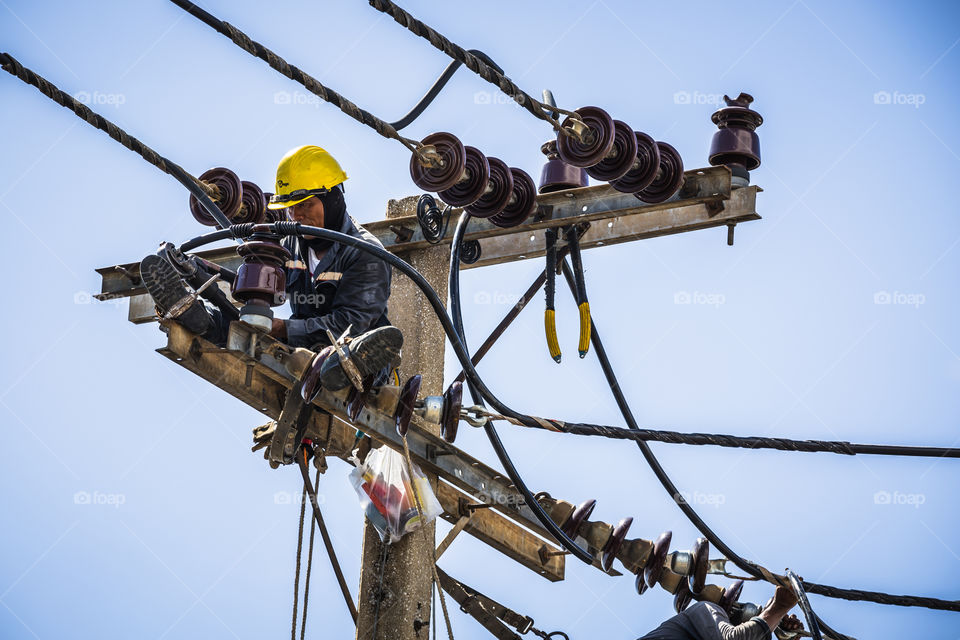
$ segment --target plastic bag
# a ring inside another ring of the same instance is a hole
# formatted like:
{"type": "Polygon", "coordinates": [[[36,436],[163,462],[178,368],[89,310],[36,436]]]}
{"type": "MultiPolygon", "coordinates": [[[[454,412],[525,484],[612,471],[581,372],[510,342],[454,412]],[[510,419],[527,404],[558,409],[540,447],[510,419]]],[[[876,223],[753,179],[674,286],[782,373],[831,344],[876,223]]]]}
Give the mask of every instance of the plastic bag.
{"type": "Polygon", "coordinates": [[[350,479],[361,501],[361,505],[367,517],[380,534],[381,539],[392,543],[398,541],[406,534],[433,520],[442,512],[442,508],[434,494],[428,480],[416,464],[412,465],[414,477],[411,484],[405,457],[400,453],[388,447],[384,446],[369,452],[364,462],[351,471],[350,479]],[[415,490],[423,513],[423,522],[420,517],[414,495],[415,490]]]}

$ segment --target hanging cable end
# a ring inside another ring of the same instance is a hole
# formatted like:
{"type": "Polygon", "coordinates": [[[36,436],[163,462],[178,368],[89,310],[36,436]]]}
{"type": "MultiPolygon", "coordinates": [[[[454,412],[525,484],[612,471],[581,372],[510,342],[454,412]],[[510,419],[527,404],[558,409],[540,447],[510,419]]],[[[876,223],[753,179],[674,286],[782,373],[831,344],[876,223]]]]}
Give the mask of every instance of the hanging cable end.
{"type": "Polygon", "coordinates": [[[562,356],[557,336],[555,313],[555,309],[546,309],[544,319],[546,338],[550,355],[553,360],[559,364],[562,356]]]}
{"type": "Polygon", "coordinates": [[[584,302],[579,305],[580,325],[580,332],[578,348],[580,358],[584,358],[587,354],[589,350],[591,331],[591,319],[589,306],[589,302],[584,302]]]}

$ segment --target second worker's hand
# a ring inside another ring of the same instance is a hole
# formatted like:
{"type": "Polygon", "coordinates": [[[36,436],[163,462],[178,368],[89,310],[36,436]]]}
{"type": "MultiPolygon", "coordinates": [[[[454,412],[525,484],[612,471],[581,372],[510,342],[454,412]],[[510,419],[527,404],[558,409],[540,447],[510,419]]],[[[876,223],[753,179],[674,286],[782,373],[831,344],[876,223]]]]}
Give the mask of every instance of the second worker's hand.
{"type": "Polygon", "coordinates": [[[797,604],[798,600],[797,596],[789,587],[778,586],[773,597],[764,608],[760,615],[761,619],[765,621],[771,631],[774,631],[787,614],[791,608],[797,604]]]}
{"type": "Polygon", "coordinates": [[[783,618],[779,624],[780,628],[786,631],[799,631],[804,629],[803,623],[795,615],[791,614],[783,618]]]}
{"type": "Polygon", "coordinates": [[[793,608],[798,602],[798,597],[790,587],[778,586],[775,592],[772,605],[775,608],[782,608],[786,612],[793,608]]]}
{"type": "Polygon", "coordinates": [[[286,327],[283,319],[274,318],[272,321],[272,328],[270,332],[270,335],[281,340],[287,337],[286,327]]]}

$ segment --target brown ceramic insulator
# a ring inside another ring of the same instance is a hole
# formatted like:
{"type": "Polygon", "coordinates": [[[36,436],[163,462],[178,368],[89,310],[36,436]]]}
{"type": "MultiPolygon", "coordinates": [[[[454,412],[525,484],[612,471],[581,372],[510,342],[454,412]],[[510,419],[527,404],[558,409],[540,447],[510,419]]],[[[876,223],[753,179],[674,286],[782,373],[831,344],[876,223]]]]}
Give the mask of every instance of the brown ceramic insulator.
{"type": "Polygon", "coordinates": [[[587,173],[583,168],[575,167],[564,162],[558,156],[556,138],[543,144],[540,149],[547,157],[547,161],[544,165],[541,174],[539,190],[541,194],[577,188],[587,187],[588,183],[587,173]]]}
{"type": "Polygon", "coordinates": [[[304,401],[311,404],[321,389],[320,382],[320,375],[323,364],[327,357],[335,351],[334,347],[331,344],[323,349],[314,356],[302,378],[301,395],[304,401]]]}
{"type": "Polygon", "coordinates": [[[510,200],[513,190],[513,174],[505,162],[495,157],[487,157],[490,175],[487,187],[484,194],[469,206],[464,209],[473,216],[479,218],[489,218],[502,212],[510,200]]]}
{"type": "Polygon", "coordinates": [[[664,142],[657,141],[660,158],[659,168],[655,178],[646,188],[636,193],[636,197],[647,203],[658,203],[666,201],[680,190],[684,179],[682,158],[675,148],[664,142]]]}
{"type": "Polygon", "coordinates": [[[738,579],[733,582],[723,590],[723,593],[718,602],[720,607],[729,614],[734,603],[738,601],[743,589],[744,581],[738,579]]]}
{"type": "Polygon", "coordinates": [[[423,164],[416,153],[411,157],[409,169],[412,180],[420,188],[429,192],[440,192],[454,187],[461,178],[463,174],[466,162],[466,152],[464,146],[456,136],[446,132],[438,132],[429,135],[422,140],[422,144],[433,146],[441,160],[441,166],[431,166],[423,164]]]}
{"type": "Polygon", "coordinates": [[[631,170],[637,155],[637,138],[631,127],[622,121],[614,120],[614,143],[610,153],[598,163],[586,169],[587,174],[594,179],[604,181],[613,181],[622,177],[631,170]]]}
{"type": "Polygon", "coordinates": [[[261,223],[265,221],[266,217],[266,200],[265,195],[262,191],[255,183],[248,181],[242,181],[242,187],[241,206],[235,215],[230,219],[234,224],[249,223],[261,223]]]}
{"type": "Polygon", "coordinates": [[[644,577],[648,587],[652,587],[656,585],[664,569],[664,564],[672,538],[672,531],[665,531],[658,537],[654,543],[653,550],[644,569],[644,577]]]}
{"type": "Polygon", "coordinates": [[[416,400],[420,390],[422,382],[422,375],[415,375],[408,379],[403,386],[399,394],[398,403],[395,415],[395,424],[397,431],[401,436],[405,436],[408,430],[414,411],[416,400]]]}
{"type": "Polygon", "coordinates": [[[462,404],[462,382],[454,381],[443,394],[443,407],[441,423],[441,435],[446,442],[453,443],[455,440],[460,419],[462,404]]]}
{"type": "Polygon", "coordinates": [[[633,517],[628,517],[621,520],[614,526],[613,531],[603,550],[602,563],[603,570],[608,572],[612,569],[613,563],[623,544],[626,536],[633,521],[633,517]]]}
{"type": "Polygon", "coordinates": [[[695,541],[693,549],[691,551],[692,561],[691,559],[692,570],[688,577],[689,589],[694,594],[699,594],[705,586],[707,573],[709,562],[709,543],[706,538],[700,537],[695,541]]]}
{"type": "Polygon", "coordinates": [[[572,118],[568,116],[561,124],[561,130],[557,136],[557,144],[558,154],[561,160],[575,167],[590,167],[602,161],[614,145],[614,122],[607,112],[597,107],[588,106],[576,110],[578,117],[587,127],[589,131],[586,140],[581,141],[577,136],[569,135],[564,130],[572,118]]]}
{"type": "Polygon", "coordinates": [[[682,580],[678,585],[674,594],[674,598],[673,602],[675,610],[678,614],[685,610],[693,600],[693,595],[690,591],[686,582],[682,580]]]}
{"type": "Polygon", "coordinates": [[[638,595],[643,595],[649,588],[645,580],[644,573],[645,572],[641,571],[636,574],[635,583],[635,588],[638,595]]]}
{"type": "MultiPolygon", "coordinates": [[[[218,195],[211,198],[223,214],[232,221],[241,207],[243,187],[241,180],[233,171],[223,167],[218,167],[207,170],[197,180],[214,188],[218,195]]],[[[196,220],[205,226],[218,226],[217,222],[200,204],[196,197],[191,195],[189,201],[190,212],[196,220]]]]}
{"type": "Polygon", "coordinates": [[[642,132],[634,132],[637,143],[637,153],[634,163],[629,171],[619,179],[610,182],[611,186],[618,191],[626,193],[637,193],[648,187],[656,177],[660,166],[660,153],[658,144],[648,135],[642,132]]]}
{"type": "Polygon", "coordinates": [[[361,386],[362,386],[362,391],[352,386],[347,398],[347,413],[350,420],[355,422],[366,405],[370,397],[370,391],[373,385],[375,378],[374,374],[363,379],[361,386]]]}
{"type": "Polygon", "coordinates": [[[232,286],[232,293],[234,298],[243,302],[255,301],[269,307],[281,305],[285,301],[286,277],[284,266],[287,260],[291,259],[290,253],[275,240],[252,240],[244,243],[238,247],[238,252],[245,261],[239,268],[232,286]]]}
{"type": "Polygon", "coordinates": [[[590,499],[578,505],[570,516],[563,524],[561,528],[569,537],[574,538],[579,534],[580,528],[587,519],[592,513],[596,505],[596,500],[590,499]]]}
{"type": "Polygon", "coordinates": [[[760,166],[761,161],[759,140],[756,130],[763,122],[763,116],[749,108],[754,97],[742,92],[735,100],[725,95],[724,100],[727,106],[719,109],[713,114],[711,119],[719,128],[712,139],[709,155],[710,165],[739,165],[750,171],[760,166]]]}
{"type": "Polygon", "coordinates": [[[511,196],[507,204],[501,212],[490,217],[489,221],[498,227],[505,228],[515,227],[526,221],[536,208],[536,187],[531,177],[523,170],[512,167],[510,171],[513,179],[513,187],[511,196]]]}
{"type": "Polygon", "coordinates": [[[462,207],[473,203],[483,195],[488,185],[490,174],[490,168],[486,156],[473,146],[465,146],[465,171],[463,176],[452,188],[438,192],[439,197],[446,203],[455,207],[462,207]]]}
{"type": "MultiPolygon", "coordinates": [[[[286,213],[287,209],[272,210],[267,208],[264,213],[264,222],[271,223],[286,220],[286,213]]],[[[264,192],[264,196],[265,202],[269,203],[271,198],[275,194],[268,192],[264,192]]]]}

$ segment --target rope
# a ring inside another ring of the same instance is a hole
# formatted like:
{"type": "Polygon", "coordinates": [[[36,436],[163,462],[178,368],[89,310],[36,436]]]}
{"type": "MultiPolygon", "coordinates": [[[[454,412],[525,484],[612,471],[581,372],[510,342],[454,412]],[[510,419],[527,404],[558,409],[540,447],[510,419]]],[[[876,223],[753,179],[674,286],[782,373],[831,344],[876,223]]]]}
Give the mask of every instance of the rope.
{"type": "MultiPolygon", "coordinates": [[[[297,543],[295,576],[294,585],[293,609],[291,627],[291,640],[296,640],[296,631],[298,612],[300,575],[302,552],[303,534],[305,519],[305,508],[307,495],[305,487],[302,491],[301,500],[297,543]]],[[[314,529],[311,523],[311,534],[314,529]]]]}
{"type": "MultiPolygon", "coordinates": [[[[300,636],[300,640],[305,640],[305,631],[309,598],[310,582],[312,569],[313,553],[316,529],[315,527],[311,526],[308,548],[308,554],[307,569],[305,579],[302,614],[300,636]]],[[[320,469],[317,467],[314,488],[314,494],[318,493],[320,478],[320,469]]]]}
{"type": "Polygon", "coordinates": [[[338,108],[345,114],[357,121],[371,128],[385,138],[397,140],[412,152],[417,153],[420,146],[419,142],[401,136],[395,127],[358,106],[337,92],[324,85],[316,79],[295,66],[290,64],[278,55],[252,39],[239,29],[228,23],[217,18],[188,0],[170,0],[176,5],[186,11],[231,40],[236,45],[251,55],[264,61],[272,68],[288,78],[297,82],[316,96],[338,108]]]}
{"type": "Polygon", "coordinates": [[[308,444],[303,444],[303,458],[297,457],[297,462],[305,489],[309,496],[314,519],[320,531],[323,543],[342,594],[344,601],[347,606],[354,624],[357,623],[358,613],[345,580],[330,537],[321,513],[316,493],[311,482],[307,465],[307,454],[308,444]]]}
{"type": "Polygon", "coordinates": [[[149,163],[167,174],[172,176],[193,194],[204,208],[223,228],[227,228],[232,224],[211,199],[218,195],[214,188],[201,182],[177,164],[162,156],[154,150],[113,123],[75,99],[38,74],[23,66],[8,53],[0,53],[0,65],[6,71],[27,84],[34,86],[44,95],[72,112],[90,125],[108,134],[110,138],[137,154],[149,163]]]}

